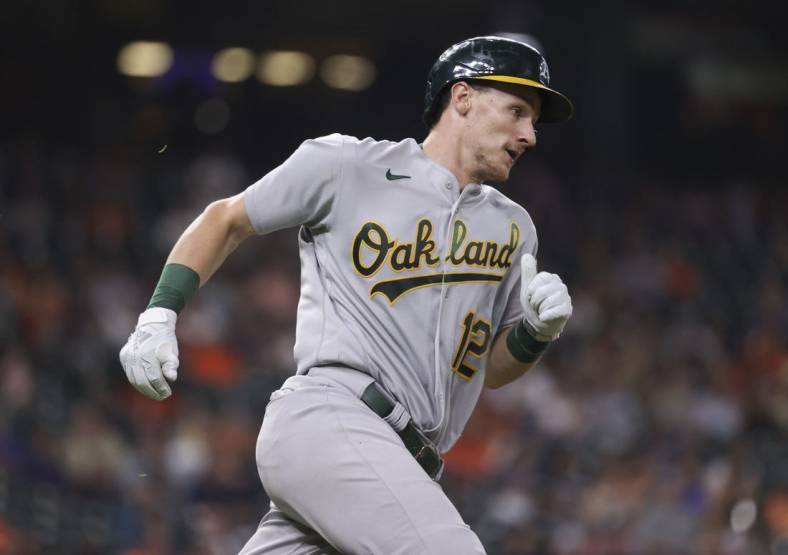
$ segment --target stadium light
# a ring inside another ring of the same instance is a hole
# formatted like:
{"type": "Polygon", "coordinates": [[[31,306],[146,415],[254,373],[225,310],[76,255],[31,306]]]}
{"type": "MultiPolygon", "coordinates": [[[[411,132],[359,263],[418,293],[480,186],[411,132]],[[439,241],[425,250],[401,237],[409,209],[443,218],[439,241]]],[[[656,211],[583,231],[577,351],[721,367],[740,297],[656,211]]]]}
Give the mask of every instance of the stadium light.
{"type": "Polygon", "coordinates": [[[120,73],[134,77],[154,77],[164,74],[171,66],[173,62],[173,50],[167,43],[158,42],[136,41],[125,45],[119,52],[117,58],[117,67],[120,73]]]}
{"type": "Polygon", "coordinates": [[[211,66],[211,71],[215,78],[221,81],[233,83],[242,81],[248,78],[254,71],[254,56],[250,49],[234,47],[224,49],[217,52],[213,58],[211,66]]]}
{"type": "Polygon", "coordinates": [[[364,57],[347,55],[333,55],[323,61],[320,72],[325,83],[331,87],[344,90],[359,91],[366,89],[373,83],[376,75],[376,70],[372,61],[364,57]]]}
{"type": "Polygon", "coordinates": [[[260,59],[257,70],[257,77],[263,83],[274,86],[292,86],[304,83],[312,78],[315,68],[315,62],[309,54],[295,51],[273,51],[264,53],[260,59]]]}

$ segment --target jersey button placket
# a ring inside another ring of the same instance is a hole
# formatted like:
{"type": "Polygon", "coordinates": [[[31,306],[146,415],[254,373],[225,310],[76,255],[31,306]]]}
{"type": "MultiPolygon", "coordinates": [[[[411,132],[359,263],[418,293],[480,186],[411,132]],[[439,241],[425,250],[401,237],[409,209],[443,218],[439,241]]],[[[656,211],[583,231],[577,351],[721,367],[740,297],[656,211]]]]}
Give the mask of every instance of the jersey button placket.
{"type": "MultiPolygon", "coordinates": [[[[445,282],[441,284],[442,292],[442,299],[440,303],[438,322],[436,330],[436,385],[437,386],[436,396],[443,409],[440,422],[440,426],[445,427],[449,417],[449,408],[447,402],[446,390],[449,386],[451,379],[452,373],[448,371],[448,383],[438,356],[441,342],[442,330],[446,323],[443,318],[443,314],[446,309],[443,302],[448,298],[449,288],[445,282]]],[[[459,210],[458,195],[449,201],[452,203],[446,222],[444,239],[447,249],[441,256],[441,272],[445,276],[450,270],[447,260],[448,249],[450,248],[453,223],[458,214],[459,210]]],[[[447,191],[454,191],[454,184],[450,181],[445,181],[443,184],[447,191]]],[[[439,435],[443,437],[445,429],[439,435]]]]}

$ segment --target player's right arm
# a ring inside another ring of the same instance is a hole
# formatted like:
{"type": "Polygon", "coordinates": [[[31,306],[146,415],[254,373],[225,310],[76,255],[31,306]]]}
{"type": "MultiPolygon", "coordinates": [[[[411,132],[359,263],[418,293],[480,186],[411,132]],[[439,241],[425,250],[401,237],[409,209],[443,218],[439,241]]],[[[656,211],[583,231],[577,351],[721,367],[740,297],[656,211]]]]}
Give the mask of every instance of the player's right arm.
{"type": "Polygon", "coordinates": [[[139,317],[137,326],[120,352],[120,360],[129,381],[140,392],[150,398],[160,400],[170,396],[171,390],[169,383],[177,379],[178,357],[178,346],[175,334],[175,325],[178,313],[200,285],[205,284],[227,257],[244,240],[255,233],[247,213],[242,193],[212,203],[190,224],[177,241],[168,258],[162,275],[148,307],[139,317]]]}
{"type": "Polygon", "coordinates": [[[199,288],[207,282],[233,250],[245,239],[253,234],[263,235],[281,229],[302,225],[330,230],[333,204],[340,181],[343,139],[339,134],[306,141],[283,163],[238,195],[211,203],[182,234],[171,251],[147,309],[140,315],[137,326],[120,352],[120,360],[129,381],[139,391],[152,399],[161,400],[172,394],[169,383],[177,379],[178,347],[175,332],[176,316],[199,288]]]}
{"type": "Polygon", "coordinates": [[[230,253],[234,251],[241,242],[255,233],[247,213],[242,193],[213,202],[198,216],[184,232],[174,246],[167,260],[168,264],[180,264],[192,269],[198,274],[200,285],[204,284],[221,265],[230,253]]]}

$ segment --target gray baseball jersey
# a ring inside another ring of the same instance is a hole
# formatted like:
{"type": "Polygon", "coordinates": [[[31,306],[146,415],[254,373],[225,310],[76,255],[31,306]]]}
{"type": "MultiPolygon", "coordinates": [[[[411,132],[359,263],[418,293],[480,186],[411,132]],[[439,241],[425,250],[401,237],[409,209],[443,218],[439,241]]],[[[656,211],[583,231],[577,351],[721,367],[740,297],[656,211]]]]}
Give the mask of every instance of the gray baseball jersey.
{"type": "Polygon", "coordinates": [[[397,142],[367,140],[336,134],[304,142],[289,159],[246,190],[244,200],[251,223],[259,234],[300,225],[299,242],[301,262],[301,287],[294,352],[299,375],[317,366],[347,366],[371,375],[403,404],[418,427],[426,431],[445,453],[461,433],[477,401],[483,385],[486,360],[497,331],[523,318],[519,298],[519,258],[524,251],[534,254],[538,245],[534,226],[526,211],[490,186],[470,184],[460,191],[454,174],[430,160],[412,138],[397,142]]]}

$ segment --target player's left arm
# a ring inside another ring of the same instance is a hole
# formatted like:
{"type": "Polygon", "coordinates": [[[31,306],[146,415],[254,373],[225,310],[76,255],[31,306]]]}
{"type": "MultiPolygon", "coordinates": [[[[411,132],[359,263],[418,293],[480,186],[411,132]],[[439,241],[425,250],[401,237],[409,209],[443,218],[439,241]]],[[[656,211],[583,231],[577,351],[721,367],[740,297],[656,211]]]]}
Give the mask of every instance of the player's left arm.
{"type": "Polygon", "coordinates": [[[536,271],[536,261],[531,254],[524,254],[521,259],[521,284],[520,299],[525,317],[517,324],[504,329],[496,335],[485,372],[485,387],[498,388],[518,378],[535,365],[546,348],[559,337],[572,313],[572,303],[567,287],[557,274],[536,271]]]}
{"type": "Polygon", "coordinates": [[[484,383],[485,387],[495,389],[507,384],[515,380],[524,374],[538,363],[538,359],[531,362],[521,362],[514,358],[507,346],[507,335],[511,333],[515,326],[510,326],[500,331],[496,336],[493,342],[485,372],[485,379],[484,383]]]}

